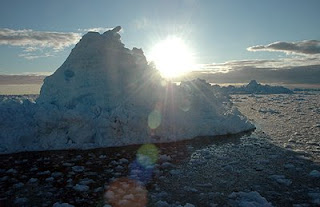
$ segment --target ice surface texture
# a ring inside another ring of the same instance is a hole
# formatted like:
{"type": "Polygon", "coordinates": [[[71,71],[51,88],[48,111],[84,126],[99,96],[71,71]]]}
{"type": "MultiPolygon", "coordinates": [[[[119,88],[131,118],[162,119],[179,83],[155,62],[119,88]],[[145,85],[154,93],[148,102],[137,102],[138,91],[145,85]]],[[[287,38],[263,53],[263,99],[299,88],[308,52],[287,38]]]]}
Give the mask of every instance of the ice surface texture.
{"type": "Polygon", "coordinates": [[[33,103],[25,101],[13,104],[5,103],[0,108],[1,118],[0,147],[1,153],[7,153],[21,151],[62,149],[78,148],[83,149],[99,147],[116,146],[153,142],[166,142],[192,138],[198,136],[232,134],[255,128],[232,104],[228,97],[215,92],[209,84],[202,80],[185,81],[178,85],[162,79],[157,70],[149,65],[141,49],[133,48],[132,50],[125,48],[121,41],[119,32],[122,27],[117,27],[102,34],[91,32],[85,34],[62,65],[55,73],[45,79],[38,99],[33,103]]]}

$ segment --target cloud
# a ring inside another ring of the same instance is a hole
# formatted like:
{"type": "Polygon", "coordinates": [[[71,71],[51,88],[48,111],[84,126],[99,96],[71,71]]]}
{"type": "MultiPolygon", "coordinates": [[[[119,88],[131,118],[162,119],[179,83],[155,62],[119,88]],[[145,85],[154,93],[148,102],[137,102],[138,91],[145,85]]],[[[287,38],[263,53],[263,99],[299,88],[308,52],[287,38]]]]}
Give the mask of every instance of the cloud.
{"type": "Polygon", "coordinates": [[[59,32],[39,31],[35,31],[30,29],[16,30],[5,28],[0,28],[0,45],[8,45],[15,46],[23,48],[23,53],[18,56],[29,60],[46,57],[54,56],[53,54],[57,52],[61,51],[65,48],[75,44],[79,41],[81,37],[81,33],[65,32],[59,32]]]}
{"type": "Polygon", "coordinates": [[[250,66],[251,67],[244,67],[237,70],[230,71],[227,73],[217,72],[219,73],[208,73],[195,71],[187,76],[188,79],[199,78],[205,79],[212,83],[247,83],[251,80],[257,80],[258,82],[269,83],[276,83],[299,84],[320,84],[320,65],[310,65],[308,66],[302,66],[289,68],[281,70],[275,70],[272,68],[258,68],[250,66]]]}
{"type": "MultiPolygon", "coordinates": [[[[114,28],[109,27],[95,27],[97,28],[79,29],[78,30],[79,33],[73,32],[65,32],[43,31],[35,31],[30,29],[16,30],[5,28],[0,28],[0,45],[9,45],[19,47],[23,49],[21,54],[17,56],[30,60],[47,57],[55,56],[55,53],[59,52],[68,47],[76,44],[80,40],[82,35],[87,32],[92,31],[101,33],[112,29],[114,28]]],[[[120,31],[123,32],[123,30],[120,31]]]]}
{"type": "Polygon", "coordinates": [[[69,32],[70,33],[60,32],[36,31],[28,29],[20,30],[15,30],[4,28],[0,28],[0,45],[7,45],[18,46],[28,48],[51,48],[57,51],[64,49],[66,47],[73,45],[78,42],[82,34],[69,32]]]}
{"type": "Polygon", "coordinates": [[[248,67],[270,67],[271,65],[273,66],[278,63],[279,64],[283,62],[282,60],[264,60],[254,59],[252,60],[238,60],[228,61],[223,63],[219,63],[205,64],[201,65],[201,69],[206,71],[210,71],[210,69],[212,73],[219,72],[227,72],[235,70],[239,68],[248,67]]]}
{"type": "Polygon", "coordinates": [[[320,65],[320,55],[314,55],[312,56],[296,56],[287,58],[275,59],[262,59],[240,60],[235,60],[222,63],[218,63],[204,64],[200,65],[198,72],[208,73],[212,73],[212,74],[221,72],[225,73],[238,70],[245,68],[252,68],[263,69],[268,68],[274,70],[280,70],[289,69],[295,67],[299,67],[313,65],[320,65]]]}
{"type": "Polygon", "coordinates": [[[26,49],[25,47],[23,51],[26,52],[33,52],[38,50],[38,48],[34,47],[26,47],[26,49]]]}
{"type": "Polygon", "coordinates": [[[263,59],[241,60],[235,60],[222,63],[202,64],[199,70],[194,71],[190,74],[183,78],[191,79],[196,78],[202,78],[214,83],[244,83],[254,79],[258,80],[259,82],[270,83],[297,83],[320,84],[320,55],[299,55],[286,58],[274,59],[263,59]]]}
{"type": "Polygon", "coordinates": [[[83,32],[89,32],[89,31],[93,32],[97,32],[102,33],[106,31],[114,29],[111,27],[96,27],[94,28],[80,29],[78,29],[78,31],[83,32]]]}
{"type": "Polygon", "coordinates": [[[253,46],[246,49],[249,51],[270,51],[283,52],[288,54],[292,53],[309,55],[320,54],[320,41],[316,40],[303,40],[305,41],[295,42],[276,42],[266,45],[261,45],[253,46]]]}
{"type": "Polygon", "coordinates": [[[48,57],[55,56],[48,52],[43,54],[26,53],[19,54],[19,57],[22,57],[26,59],[30,60],[46,57],[48,57]]]}

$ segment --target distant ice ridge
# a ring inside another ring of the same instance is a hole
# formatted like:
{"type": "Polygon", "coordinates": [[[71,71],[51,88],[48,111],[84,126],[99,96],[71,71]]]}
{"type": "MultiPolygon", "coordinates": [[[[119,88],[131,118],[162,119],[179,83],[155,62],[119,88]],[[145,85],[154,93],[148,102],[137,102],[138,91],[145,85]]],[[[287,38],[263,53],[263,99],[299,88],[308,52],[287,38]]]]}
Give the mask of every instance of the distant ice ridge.
{"type": "Polygon", "coordinates": [[[196,80],[184,82],[178,85],[162,79],[157,70],[148,64],[142,50],[135,48],[131,49],[125,48],[120,39],[120,26],[101,34],[94,32],[87,33],[74,48],[67,59],[55,73],[44,80],[40,95],[35,104],[27,100],[13,103],[3,102],[0,108],[1,129],[0,134],[0,147],[1,153],[8,153],[22,151],[63,149],[75,148],[79,149],[147,143],[168,142],[192,138],[198,136],[232,134],[253,129],[254,127],[232,104],[228,97],[215,92],[210,85],[203,80],[196,80]]]}
{"type": "Polygon", "coordinates": [[[264,85],[260,84],[255,80],[251,80],[247,85],[239,87],[232,86],[230,85],[226,87],[221,87],[217,85],[213,85],[213,88],[216,90],[229,94],[291,94],[295,93],[291,90],[282,86],[276,86],[264,85]]]}

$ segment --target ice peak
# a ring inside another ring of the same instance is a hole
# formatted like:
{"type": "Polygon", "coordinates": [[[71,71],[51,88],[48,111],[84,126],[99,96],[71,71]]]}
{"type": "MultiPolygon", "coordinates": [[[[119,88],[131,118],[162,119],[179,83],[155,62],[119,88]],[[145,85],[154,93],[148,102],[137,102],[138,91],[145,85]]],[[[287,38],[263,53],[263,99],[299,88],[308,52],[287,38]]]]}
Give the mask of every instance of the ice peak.
{"type": "Polygon", "coordinates": [[[261,84],[257,84],[259,83],[255,80],[251,80],[248,85],[249,86],[253,87],[259,85],[261,84]]]}
{"type": "Polygon", "coordinates": [[[118,33],[119,31],[120,33],[121,28],[122,30],[121,26],[118,26],[114,28],[113,27],[112,32],[118,33]]]}
{"type": "Polygon", "coordinates": [[[121,29],[121,26],[118,26],[116,27],[111,30],[109,30],[103,33],[102,36],[105,37],[110,38],[116,40],[120,42],[120,39],[121,37],[119,33],[121,29]]]}
{"type": "Polygon", "coordinates": [[[107,31],[102,34],[95,32],[89,32],[83,36],[72,51],[67,59],[55,73],[45,79],[40,95],[37,101],[40,103],[53,103],[61,107],[74,108],[77,104],[107,106],[109,107],[117,105],[125,96],[123,95],[128,93],[136,87],[136,83],[141,81],[145,82],[146,74],[152,73],[155,74],[153,70],[149,66],[143,53],[142,49],[133,48],[132,50],[128,49],[121,41],[119,32],[122,28],[118,26],[113,29],[107,31]],[[111,97],[113,101],[110,101],[111,97]]]}
{"type": "Polygon", "coordinates": [[[98,32],[90,31],[84,35],[83,36],[79,43],[75,46],[76,49],[81,48],[85,48],[86,51],[89,48],[95,48],[95,49],[99,48],[103,48],[107,47],[110,48],[120,47],[124,47],[124,45],[121,41],[121,37],[119,33],[122,27],[118,26],[101,34],[98,32]]]}

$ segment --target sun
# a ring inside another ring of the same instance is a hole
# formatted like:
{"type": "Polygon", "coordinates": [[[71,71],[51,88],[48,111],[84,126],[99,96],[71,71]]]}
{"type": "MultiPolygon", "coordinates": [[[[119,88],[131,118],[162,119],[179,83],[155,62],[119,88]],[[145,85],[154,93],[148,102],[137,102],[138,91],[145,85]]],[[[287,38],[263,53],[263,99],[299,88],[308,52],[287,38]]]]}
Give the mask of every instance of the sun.
{"type": "Polygon", "coordinates": [[[155,45],[151,51],[150,56],[150,60],[154,62],[161,75],[166,78],[171,78],[179,76],[184,74],[192,70],[195,66],[193,54],[181,38],[176,37],[168,37],[164,40],[161,41],[155,45]]]}

